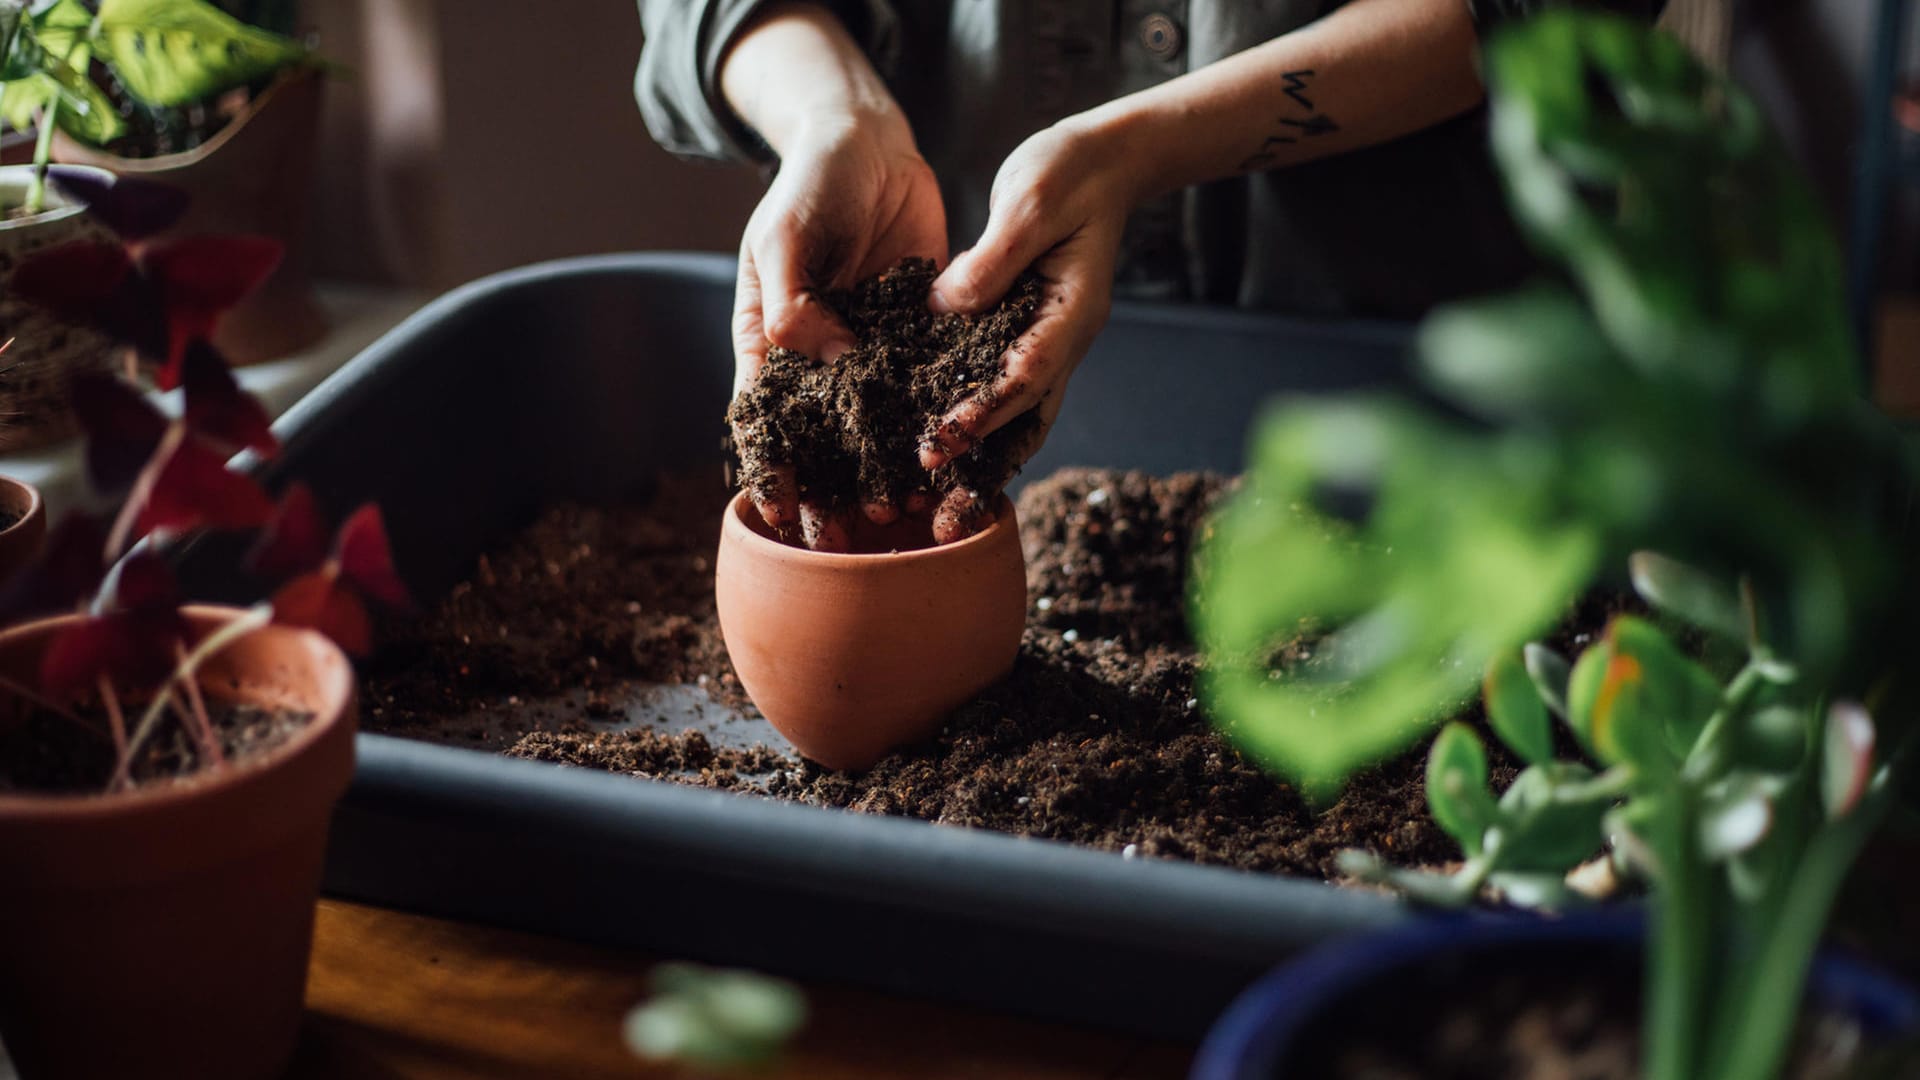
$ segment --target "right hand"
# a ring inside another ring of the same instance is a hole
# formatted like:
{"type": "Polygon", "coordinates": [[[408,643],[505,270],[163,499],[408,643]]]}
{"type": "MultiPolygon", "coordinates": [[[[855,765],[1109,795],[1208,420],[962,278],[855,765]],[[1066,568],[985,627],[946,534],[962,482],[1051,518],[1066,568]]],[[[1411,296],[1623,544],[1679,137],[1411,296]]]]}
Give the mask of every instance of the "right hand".
{"type": "MultiPolygon", "coordinates": [[[[735,395],[755,378],[772,344],[830,364],[855,343],[850,332],[821,301],[818,292],[846,287],[891,268],[907,257],[928,257],[944,265],[947,243],[944,209],[932,170],[918,152],[905,119],[896,111],[833,118],[787,140],[777,178],[752,214],[742,239],[732,327],[736,360],[735,395]]],[[[754,502],[766,523],[780,529],[798,522],[808,547],[842,552],[850,546],[848,521],[798,499],[791,467],[776,468],[773,491],[754,502]]],[[[894,519],[899,509],[883,503],[868,503],[864,511],[879,524],[894,519]]]]}

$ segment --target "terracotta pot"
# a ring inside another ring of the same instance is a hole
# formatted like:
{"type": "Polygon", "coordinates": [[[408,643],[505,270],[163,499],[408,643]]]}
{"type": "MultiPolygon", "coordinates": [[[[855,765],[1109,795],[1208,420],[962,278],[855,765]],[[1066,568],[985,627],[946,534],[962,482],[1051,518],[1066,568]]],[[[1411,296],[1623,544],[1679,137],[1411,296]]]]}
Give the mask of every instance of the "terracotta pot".
{"type": "MultiPolygon", "coordinates": [[[[13,341],[0,358],[0,453],[37,447],[72,435],[78,428],[65,396],[70,377],[83,370],[105,370],[119,351],[107,336],[66,322],[16,296],[7,284],[16,266],[30,253],[76,240],[108,235],[84,210],[50,186],[44,212],[27,218],[0,220],[0,342],[13,341]]],[[[0,167],[0,204],[16,206],[24,202],[34,171],[30,166],[0,167]]]]}
{"type": "MultiPolygon", "coordinates": [[[[208,664],[201,684],[206,695],[312,710],[317,718],[289,743],[240,767],[173,786],[113,795],[0,794],[0,866],[6,867],[6,887],[0,890],[0,1033],[22,1079],[130,1077],[207,1080],[277,1076],[291,1054],[300,1022],[313,919],[331,810],[352,774],[356,689],[347,658],[315,633],[270,627],[244,637],[208,664]]],[[[27,624],[0,633],[0,677],[30,680],[52,632],[70,616],[27,624]]],[[[237,615],[231,608],[190,608],[195,628],[204,632],[237,615]]]]}
{"type": "Polygon", "coordinates": [[[0,587],[37,558],[42,548],[47,529],[45,506],[41,494],[33,485],[5,476],[0,476],[0,519],[10,519],[11,523],[0,529],[0,587]]]}
{"type": "Polygon", "coordinates": [[[149,158],[123,158],[56,133],[53,156],[58,161],[102,168],[118,174],[164,182],[185,190],[192,198],[184,218],[161,236],[230,233],[273,235],[287,246],[284,261],[262,287],[223,317],[212,340],[233,364],[244,365],[287,356],[319,341],[328,328],[310,280],[310,250],[306,242],[310,194],[325,76],[318,68],[304,67],[285,74],[254,99],[212,139],[189,151],[149,158]]]}
{"type": "Polygon", "coordinates": [[[743,495],[731,502],[724,519],[716,569],[718,613],[724,640],[742,685],[760,711],[804,755],[833,769],[864,769],[896,747],[932,734],[948,713],[1009,672],[1017,654],[1026,612],[1024,563],[1013,506],[1003,497],[995,524],[969,539],[945,545],[877,554],[826,554],[791,546],[778,540],[743,495]]]}

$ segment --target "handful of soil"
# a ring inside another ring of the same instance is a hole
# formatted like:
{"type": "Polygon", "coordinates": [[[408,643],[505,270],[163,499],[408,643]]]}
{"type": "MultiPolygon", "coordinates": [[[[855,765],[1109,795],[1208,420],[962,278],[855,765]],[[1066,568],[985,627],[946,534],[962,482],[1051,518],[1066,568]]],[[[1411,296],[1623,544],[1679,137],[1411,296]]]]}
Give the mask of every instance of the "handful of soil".
{"type": "Polygon", "coordinates": [[[1032,321],[1040,301],[1040,281],[1024,274],[997,306],[979,316],[936,314],[927,309],[928,291],[937,273],[931,260],[909,259],[894,269],[846,290],[823,294],[821,299],[853,333],[857,344],[834,363],[820,363],[784,348],[772,347],[756,382],[734,400],[727,417],[738,436],[742,487],[761,498],[777,497],[775,468],[791,465],[800,500],[833,511],[879,501],[903,507],[911,495],[963,489],[977,493],[976,502],[988,504],[1017,470],[1018,457],[1038,425],[1037,415],[1025,414],[930,474],[919,464],[918,449],[950,409],[999,378],[1005,353],[1032,321]]]}

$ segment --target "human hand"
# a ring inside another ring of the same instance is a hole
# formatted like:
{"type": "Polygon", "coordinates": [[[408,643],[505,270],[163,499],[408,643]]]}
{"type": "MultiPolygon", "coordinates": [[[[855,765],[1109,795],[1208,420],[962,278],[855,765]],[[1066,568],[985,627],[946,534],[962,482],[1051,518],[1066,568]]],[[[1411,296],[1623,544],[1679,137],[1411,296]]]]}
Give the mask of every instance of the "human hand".
{"type": "MultiPolygon", "coordinates": [[[[1124,223],[1136,197],[1115,132],[1081,118],[1071,118],[1029,137],[1005,160],[991,188],[989,221],[978,243],[954,259],[933,285],[930,306],[937,312],[979,313],[995,304],[1030,265],[1042,281],[1041,302],[1031,325],[1004,355],[1002,376],[955,407],[928,432],[920,452],[921,465],[933,471],[1030,411],[1038,420],[1007,456],[1012,471],[1037,451],[1059,412],[1068,380],[1109,315],[1113,277],[1124,223]]],[[[989,509],[1000,493],[994,490],[957,488],[945,494],[935,516],[935,539],[942,543],[963,537],[992,520],[989,509]]]]}
{"type": "MultiPolygon", "coordinates": [[[[729,106],[767,141],[782,162],[777,177],[749,220],[742,241],[732,329],[736,360],[734,397],[756,377],[770,346],[786,348],[821,362],[832,362],[852,344],[851,336],[820,300],[819,291],[848,286],[915,255],[943,261],[947,251],[944,210],[932,172],[920,155],[905,116],[860,47],[832,11],[818,3],[776,2],[765,5],[739,35],[721,65],[721,88],[729,106]]],[[[810,548],[845,551],[850,537],[846,522],[800,500],[791,468],[777,465],[754,501],[764,520],[778,529],[799,524],[810,548]]],[[[890,517],[891,507],[873,507],[868,516],[890,517]]],[[[750,444],[735,427],[735,445],[744,451],[750,444]]]]}

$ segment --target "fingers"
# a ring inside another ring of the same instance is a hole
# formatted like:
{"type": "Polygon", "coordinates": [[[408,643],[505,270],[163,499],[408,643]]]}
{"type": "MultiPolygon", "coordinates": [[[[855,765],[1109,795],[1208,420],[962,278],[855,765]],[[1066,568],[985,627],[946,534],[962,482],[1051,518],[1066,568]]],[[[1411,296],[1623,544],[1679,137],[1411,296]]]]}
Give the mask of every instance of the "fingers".
{"type": "MultiPolygon", "coordinates": [[[[739,259],[731,330],[735,359],[735,371],[732,392],[735,398],[755,379],[765,360],[767,345],[764,329],[760,283],[751,248],[743,246],[739,259]]],[[[736,432],[736,446],[743,445],[738,441],[736,432]]]]}
{"type": "MultiPolygon", "coordinates": [[[[921,465],[930,471],[939,468],[1015,418],[1061,394],[1070,375],[1106,321],[1110,306],[1112,257],[1088,239],[1083,245],[1085,252],[1062,251],[1063,259],[1050,256],[1039,269],[1046,274],[1048,261],[1060,263],[1060,275],[1043,287],[1040,309],[1033,323],[1009,349],[1004,359],[1002,373],[990,386],[959,403],[927,432],[919,453],[921,465]]],[[[1068,244],[1082,244],[1078,236],[1068,244]]]]}
{"type": "Polygon", "coordinates": [[[963,539],[993,524],[997,519],[997,510],[1004,487],[1020,469],[1042,446],[1063,404],[1063,394],[1054,394],[1041,404],[1033,414],[1035,422],[1018,435],[1019,445],[1010,448],[1005,457],[1007,468],[996,483],[982,488],[957,487],[949,491],[934,511],[932,529],[935,543],[944,544],[963,539]]]}
{"type": "Polygon", "coordinates": [[[805,245],[792,226],[782,225],[766,235],[752,257],[759,276],[764,341],[824,362],[832,362],[854,345],[853,336],[815,292],[806,257],[805,245]]]}
{"type": "Polygon", "coordinates": [[[990,307],[1005,295],[1021,272],[1053,246],[1063,233],[1047,228],[1039,214],[1036,201],[1029,197],[1001,202],[991,213],[988,224],[977,245],[955,257],[930,287],[929,306],[934,312],[976,314],[990,307]]]}
{"type": "Polygon", "coordinates": [[[802,538],[808,548],[815,551],[833,553],[846,553],[852,549],[850,524],[841,514],[827,510],[815,504],[806,503],[800,505],[799,510],[802,538]]]}

